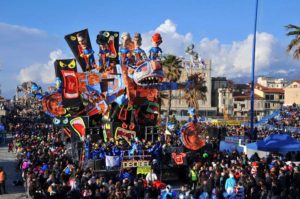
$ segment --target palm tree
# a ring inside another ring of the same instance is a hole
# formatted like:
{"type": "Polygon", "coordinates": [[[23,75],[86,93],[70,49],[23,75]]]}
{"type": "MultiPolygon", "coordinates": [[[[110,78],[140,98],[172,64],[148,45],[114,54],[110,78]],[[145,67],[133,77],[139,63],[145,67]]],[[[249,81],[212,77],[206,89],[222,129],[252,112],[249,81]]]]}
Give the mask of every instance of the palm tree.
{"type": "Polygon", "coordinates": [[[185,93],[183,97],[190,108],[191,106],[197,110],[199,109],[199,105],[198,100],[206,100],[206,94],[207,90],[206,83],[204,76],[203,77],[202,73],[195,73],[188,76],[188,79],[190,86],[188,86],[184,89],[184,93],[185,93]]]}
{"type": "Polygon", "coordinates": [[[296,59],[300,59],[300,27],[295,25],[290,24],[286,26],[285,26],[289,32],[288,31],[287,36],[295,36],[295,38],[291,40],[290,44],[288,45],[287,50],[289,52],[293,49],[295,49],[293,55],[294,58],[296,59]]]}
{"type": "MultiPolygon", "coordinates": [[[[174,55],[167,55],[162,58],[162,64],[166,80],[169,82],[176,82],[180,79],[182,71],[181,72],[182,67],[181,63],[182,61],[180,58],[174,55]]],[[[171,107],[172,94],[172,90],[170,89],[168,92],[168,102],[167,117],[166,124],[168,124],[171,107]]]]}

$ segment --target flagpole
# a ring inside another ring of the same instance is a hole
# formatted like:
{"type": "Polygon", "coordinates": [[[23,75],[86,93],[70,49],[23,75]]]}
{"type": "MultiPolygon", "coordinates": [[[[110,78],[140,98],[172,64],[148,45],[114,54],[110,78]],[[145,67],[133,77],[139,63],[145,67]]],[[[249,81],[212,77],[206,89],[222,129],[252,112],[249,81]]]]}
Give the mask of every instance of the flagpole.
{"type": "Polygon", "coordinates": [[[251,118],[251,134],[253,137],[254,133],[254,90],[255,72],[255,62],[256,38],[257,19],[258,7],[258,0],[256,0],[255,14],[254,27],[253,41],[252,58],[252,74],[251,91],[251,112],[250,110],[251,118]]]}

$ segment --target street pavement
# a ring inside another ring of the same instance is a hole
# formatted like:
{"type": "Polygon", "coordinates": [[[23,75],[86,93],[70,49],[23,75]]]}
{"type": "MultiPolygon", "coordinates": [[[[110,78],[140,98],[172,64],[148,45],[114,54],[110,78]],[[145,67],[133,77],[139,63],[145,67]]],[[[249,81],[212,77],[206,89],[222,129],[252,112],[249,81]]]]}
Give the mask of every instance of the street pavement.
{"type": "Polygon", "coordinates": [[[16,164],[17,166],[16,156],[14,152],[9,152],[8,154],[8,149],[7,145],[2,142],[0,145],[0,166],[3,167],[3,168],[6,173],[6,190],[9,194],[0,195],[0,199],[21,199],[25,198],[25,191],[23,186],[15,186],[13,185],[13,181],[17,179],[18,175],[16,171],[16,164]]]}

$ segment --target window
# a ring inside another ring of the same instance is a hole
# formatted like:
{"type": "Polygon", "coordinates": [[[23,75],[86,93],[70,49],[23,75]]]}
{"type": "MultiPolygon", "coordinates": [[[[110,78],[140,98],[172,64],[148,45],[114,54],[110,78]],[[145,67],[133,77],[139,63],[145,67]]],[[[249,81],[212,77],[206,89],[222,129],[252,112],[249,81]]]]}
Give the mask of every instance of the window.
{"type": "Polygon", "coordinates": [[[184,116],[188,116],[188,111],[185,110],[181,110],[181,115],[184,116]]]}
{"type": "Polygon", "coordinates": [[[207,116],[213,116],[214,114],[214,112],[212,111],[207,111],[207,116]]]}
{"type": "Polygon", "coordinates": [[[241,108],[245,108],[245,104],[241,104],[241,108]]]}
{"type": "Polygon", "coordinates": [[[279,99],[281,100],[284,99],[284,95],[279,95],[279,99]]]}
{"type": "Polygon", "coordinates": [[[266,96],[266,100],[274,100],[274,95],[268,94],[266,96]]]}
{"type": "Polygon", "coordinates": [[[234,104],[234,108],[237,108],[237,104],[234,104]]]}
{"type": "Polygon", "coordinates": [[[270,108],[270,103],[265,103],[265,108],[270,108]]]}

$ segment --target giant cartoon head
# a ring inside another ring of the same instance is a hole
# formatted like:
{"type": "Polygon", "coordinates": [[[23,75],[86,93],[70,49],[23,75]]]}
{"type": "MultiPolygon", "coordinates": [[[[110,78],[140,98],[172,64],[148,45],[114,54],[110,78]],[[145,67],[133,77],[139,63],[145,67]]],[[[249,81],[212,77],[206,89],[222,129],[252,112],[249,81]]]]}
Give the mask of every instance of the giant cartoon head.
{"type": "Polygon", "coordinates": [[[205,138],[204,140],[205,134],[205,125],[204,127],[201,123],[189,122],[182,126],[180,131],[181,133],[181,140],[182,140],[185,147],[191,150],[198,150],[204,146],[205,146],[205,138]]]}
{"type": "Polygon", "coordinates": [[[136,84],[140,86],[154,86],[159,83],[161,83],[164,77],[164,75],[161,64],[159,61],[153,61],[147,60],[135,68],[133,75],[133,79],[136,84]]]}
{"type": "Polygon", "coordinates": [[[67,112],[61,104],[62,100],[62,96],[60,93],[56,92],[55,92],[49,95],[44,97],[42,101],[43,111],[47,114],[51,116],[61,116],[65,114],[67,112]]]}

